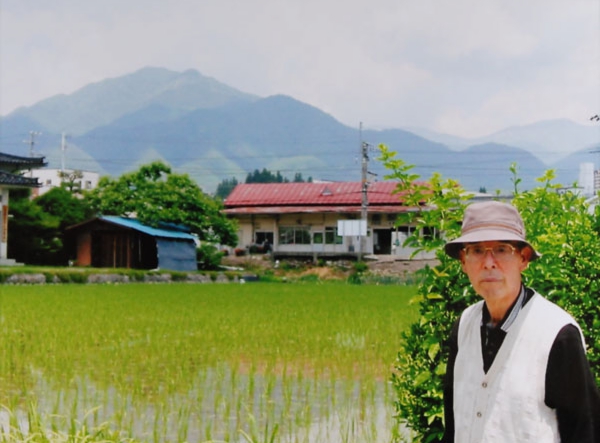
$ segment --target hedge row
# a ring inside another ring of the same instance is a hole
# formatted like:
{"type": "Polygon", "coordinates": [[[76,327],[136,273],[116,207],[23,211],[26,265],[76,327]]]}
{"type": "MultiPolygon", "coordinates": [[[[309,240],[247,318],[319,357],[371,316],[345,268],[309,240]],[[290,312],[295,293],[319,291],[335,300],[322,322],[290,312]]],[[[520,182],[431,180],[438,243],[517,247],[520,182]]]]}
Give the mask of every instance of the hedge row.
{"type": "Polygon", "coordinates": [[[178,282],[201,283],[238,283],[248,280],[256,280],[257,276],[247,276],[232,272],[206,272],[202,273],[194,272],[161,271],[125,270],[109,271],[105,270],[58,268],[50,270],[19,268],[0,268],[0,284],[52,284],[67,283],[92,284],[147,283],[165,283],[178,282]]]}

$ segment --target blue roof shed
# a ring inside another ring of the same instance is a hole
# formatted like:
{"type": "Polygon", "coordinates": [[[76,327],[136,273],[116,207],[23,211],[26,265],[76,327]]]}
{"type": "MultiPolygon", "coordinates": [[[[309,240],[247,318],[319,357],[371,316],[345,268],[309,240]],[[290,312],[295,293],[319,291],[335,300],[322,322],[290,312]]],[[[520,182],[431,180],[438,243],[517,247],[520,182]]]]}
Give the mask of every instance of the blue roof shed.
{"type": "Polygon", "coordinates": [[[81,266],[108,267],[119,267],[143,269],[163,269],[183,271],[197,271],[196,250],[196,239],[192,234],[173,227],[165,227],[157,228],[146,225],[135,219],[116,216],[101,216],[68,228],[69,232],[76,236],[77,264],[81,266]]]}

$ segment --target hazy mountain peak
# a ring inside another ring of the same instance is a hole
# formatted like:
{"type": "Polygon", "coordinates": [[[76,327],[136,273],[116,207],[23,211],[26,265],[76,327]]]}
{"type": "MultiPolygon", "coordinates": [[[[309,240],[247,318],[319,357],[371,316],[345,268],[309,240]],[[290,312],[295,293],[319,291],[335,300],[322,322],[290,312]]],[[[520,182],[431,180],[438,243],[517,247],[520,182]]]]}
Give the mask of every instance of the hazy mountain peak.
{"type": "Polygon", "coordinates": [[[479,138],[477,142],[486,142],[493,141],[523,148],[532,153],[548,165],[561,159],[579,150],[583,147],[592,146],[600,141],[600,125],[586,125],[566,119],[552,119],[526,125],[510,127],[485,137],[479,138]]]}
{"type": "Polygon", "coordinates": [[[156,104],[175,109],[189,111],[194,109],[219,107],[231,102],[256,100],[255,96],[241,92],[193,70],[188,70],[182,73],[175,72],[164,68],[147,67],[126,75],[90,84],[69,95],[56,95],[27,108],[21,108],[15,112],[26,116],[55,132],[65,131],[71,134],[80,134],[110,123],[123,116],[144,108],[152,104],[156,104]]]}
{"type": "MultiPolygon", "coordinates": [[[[600,126],[586,121],[582,124],[560,119],[508,128],[486,137],[467,139],[420,129],[363,130],[359,138],[358,128],[348,127],[320,109],[282,93],[264,98],[244,93],[192,69],[178,72],[158,67],[146,67],[129,74],[90,84],[69,95],[57,95],[26,108],[21,108],[0,120],[1,143],[0,151],[22,155],[29,147],[23,143],[31,130],[45,133],[36,142],[36,152],[51,153],[60,148],[60,132],[65,131],[71,135],[69,146],[78,146],[81,150],[67,150],[75,163],[78,159],[85,165],[92,165],[92,158],[109,174],[116,175],[131,169],[140,162],[156,157],[166,160],[175,168],[186,170],[203,187],[244,171],[267,168],[287,175],[299,172],[304,176],[332,180],[360,179],[360,141],[364,140],[373,146],[385,144],[425,179],[435,172],[458,180],[469,189],[505,189],[510,186],[509,166],[515,161],[523,174],[523,183],[531,183],[556,157],[561,159],[557,169],[563,183],[570,183],[577,177],[580,162],[593,160],[588,146],[600,147],[600,126]]],[[[383,177],[387,172],[374,160],[368,168],[383,177]]],[[[243,180],[243,173],[236,178],[243,180]]]]}

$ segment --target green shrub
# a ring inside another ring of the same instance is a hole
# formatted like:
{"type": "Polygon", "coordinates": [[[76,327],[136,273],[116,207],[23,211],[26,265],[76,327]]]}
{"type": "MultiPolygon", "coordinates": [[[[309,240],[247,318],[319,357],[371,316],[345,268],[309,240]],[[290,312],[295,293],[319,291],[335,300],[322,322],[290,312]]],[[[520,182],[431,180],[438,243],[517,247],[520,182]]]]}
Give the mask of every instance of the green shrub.
{"type": "Polygon", "coordinates": [[[170,273],[172,281],[175,282],[180,281],[178,282],[185,281],[186,281],[187,277],[187,273],[186,272],[172,271],[170,273]]]}
{"type": "Polygon", "coordinates": [[[130,281],[135,282],[143,282],[146,274],[146,270],[129,269],[125,275],[129,275],[130,281]]]}
{"type": "Polygon", "coordinates": [[[300,282],[311,283],[315,283],[320,281],[319,276],[315,274],[307,274],[302,276],[297,280],[300,282]]]}
{"type": "Polygon", "coordinates": [[[197,262],[199,270],[214,270],[219,268],[223,256],[223,252],[219,251],[215,246],[209,243],[202,243],[202,245],[197,248],[197,262]]]}
{"type": "Polygon", "coordinates": [[[353,269],[355,273],[361,274],[367,271],[368,269],[368,265],[363,261],[358,261],[353,264],[353,269]]]}
{"type": "MultiPolygon", "coordinates": [[[[82,284],[87,283],[88,275],[89,277],[89,272],[83,272],[75,270],[73,271],[66,270],[64,271],[60,271],[56,272],[56,276],[61,283],[77,283],[82,284]]],[[[49,283],[53,280],[48,280],[49,283]]]]}
{"type": "MultiPolygon", "coordinates": [[[[446,256],[440,248],[447,239],[458,237],[467,195],[457,183],[434,174],[427,185],[417,183],[418,176],[408,173],[412,167],[394,158],[395,154],[381,145],[383,164],[392,172],[386,177],[400,180],[399,192],[410,191],[404,194],[408,205],[427,207],[427,211],[406,214],[397,222],[433,227],[442,235],[436,238],[418,237],[418,228],[405,244],[426,250],[435,250],[440,263],[436,267],[423,270],[417,296],[413,301],[420,304],[420,317],[404,335],[392,378],[396,394],[395,407],[398,419],[412,429],[414,443],[437,441],[443,433],[443,378],[445,374],[448,351],[446,344],[452,326],[464,309],[479,299],[472,289],[467,277],[462,273],[459,262],[446,256]]],[[[524,283],[564,308],[578,320],[588,344],[588,358],[597,380],[600,384],[600,241],[597,229],[599,217],[590,214],[584,200],[570,192],[558,192],[560,185],[553,184],[554,173],[549,171],[539,179],[540,187],[524,192],[518,190],[519,181],[514,164],[511,168],[515,192],[513,203],[522,214],[530,241],[543,255],[524,272],[524,283]]]]}

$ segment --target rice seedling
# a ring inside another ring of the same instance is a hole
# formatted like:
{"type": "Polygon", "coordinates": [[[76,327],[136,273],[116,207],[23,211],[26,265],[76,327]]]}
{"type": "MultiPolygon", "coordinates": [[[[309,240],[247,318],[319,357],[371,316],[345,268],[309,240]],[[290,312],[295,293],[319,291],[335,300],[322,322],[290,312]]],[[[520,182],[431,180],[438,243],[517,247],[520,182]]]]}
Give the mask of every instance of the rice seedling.
{"type": "Polygon", "coordinates": [[[295,284],[197,285],[178,283],[172,284],[0,286],[0,402],[6,409],[0,416],[0,442],[33,441],[82,441],[84,433],[90,441],[204,442],[213,441],[265,443],[287,442],[390,441],[393,430],[391,396],[387,383],[402,331],[417,317],[416,308],[408,303],[414,292],[413,287],[330,284],[295,284]]]}

